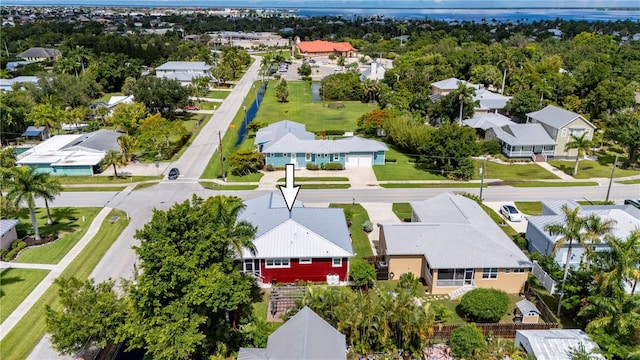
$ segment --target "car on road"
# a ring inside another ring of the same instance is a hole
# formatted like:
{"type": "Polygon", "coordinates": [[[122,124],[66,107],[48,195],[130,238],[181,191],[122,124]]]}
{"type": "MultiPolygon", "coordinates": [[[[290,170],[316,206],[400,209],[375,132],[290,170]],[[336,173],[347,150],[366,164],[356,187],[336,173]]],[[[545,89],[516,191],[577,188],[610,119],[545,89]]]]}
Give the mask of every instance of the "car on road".
{"type": "Polygon", "coordinates": [[[192,111],[199,111],[200,109],[200,107],[193,105],[187,105],[183,107],[183,110],[192,111]]]}
{"type": "Polygon", "coordinates": [[[171,168],[168,174],[168,179],[170,180],[174,180],[178,178],[180,174],[180,172],[178,168],[171,168]]]}
{"type": "Polygon", "coordinates": [[[333,69],[337,72],[339,72],[343,70],[343,67],[342,66],[338,66],[333,69]]]}
{"type": "Polygon", "coordinates": [[[521,214],[515,206],[509,205],[502,205],[500,209],[500,213],[504,216],[510,221],[515,222],[519,222],[523,220],[522,214],[521,214]]]}
{"type": "Polygon", "coordinates": [[[640,209],[640,200],[626,199],[624,201],[625,206],[626,205],[631,205],[639,209],[640,209]]]}

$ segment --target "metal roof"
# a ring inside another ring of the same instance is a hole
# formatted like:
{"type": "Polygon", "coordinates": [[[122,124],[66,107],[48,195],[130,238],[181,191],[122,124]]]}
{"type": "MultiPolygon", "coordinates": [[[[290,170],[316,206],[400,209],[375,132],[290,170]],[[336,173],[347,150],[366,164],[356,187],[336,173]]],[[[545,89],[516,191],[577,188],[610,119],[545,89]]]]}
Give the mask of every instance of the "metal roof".
{"type": "Polygon", "coordinates": [[[528,300],[524,299],[516,303],[516,306],[521,313],[521,314],[525,315],[531,313],[535,313],[539,315],[541,313],[540,312],[534,304],[528,300]]]}
{"type": "Polygon", "coordinates": [[[44,126],[37,127],[33,126],[29,126],[21,136],[30,137],[35,136],[39,136],[44,130],[45,132],[46,127],[44,126]]]}
{"type": "Polygon", "coordinates": [[[269,336],[266,351],[268,360],[346,360],[347,356],[346,341],[345,336],[339,332],[328,323],[309,308],[306,306],[269,336]]]}
{"type": "Polygon", "coordinates": [[[266,349],[262,348],[240,348],[238,355],[236,360],[268,360],[266,349]]]}
{"type": "Polygon", "coordinates": [[[512,124],[511,119],[503,115],[494,113],[487,113],[483,114],[479,114],[469,119],[463,120],[463,123],[468,126],[473,128],[485,130],[485,131],[493,127],[500,127],[506,125],[512,124]]]}
{"type": "Polygon", "coordinates": [[[206,76],[205,75],[201,73],[191,72],[173,72],[175,73],[164,74],[159,77],[161,77],[166,79],[179,81],[182,82],[190,82],[194,79],[202,77],[206,76]]]}
{"type": "Polygon", "coordinates": [[[201,71],[210,70],[212,66],[208,65],[204,62],[198,61],[191,62],[187,61],[169,61],[156,68],[156,70],[167,71],[172,71],[170,70],[179,71],[201,71]]]}
{"type": "Polygon", "coordinates": [[[505,96],[492,92],[487,89],[478,89],[473,97],[473,101],[479,101],[479,108],[484,109],[492,110],[493,109],[503,109],[511,98],[512,97],[505,96]]]}
{"type": "Polygon", "coordinates": [[[265,144],[262,149],[262,153],[311,153],[320,154],[339,153],[362,152],[368,152],[387,151],[388,149],[384,143],[374,140],[366,139],[355,136],[336,140],[315,140],[299,139],[292,133],[288,133],[281,138],[265,144]]]}
{"type": "Polygon", "coordinates": [[[288,120],[284,120],[271,124],[264,128],[258,130],[254,139],[254,143],[259,145],[274,141],[274,140],[279,139],[289,133],[294,134],[296,138],[304,140],[315,140],[315,134],[307,131],[304,124],[302,124],[288,120]]]}
{"type": "Polygon", "coordinates": [[[419,221],[414,223],[388,224],[382,225],[388,255],[424,255],[432,268],[474,268],[495,267],[530,268],[532,263],[526,256],[486,213],[476,202],[460,195],[445,193],[424,201],[410,203],[419,221]]]}
{"type": "MultiPolygon", "coordinates": [[[[597,344],[589,338],[585,332],[579,329],[552,329],[548,330],[516,330],[516,346],[521,345],[529,353],[533,354],[537,360],[570,360],[572,357],[567,353],[577,347],[582,343],[587,351],[598,349],[597,344]]],[[[605,359],[602,355],[593,353],[592,356],[596,359],[605,359]]]]}
{"type": "Polygon", "coordinates": [[[62,150],[66,150],[76,146],[88,149],[103,151],[113,150],[120,151],[120,147],[117,140],[122,134],[122,133],[112,130],[101,129],[96,131],[80,135],[80,137],[62,148],[62,150]]]}
{"type": "Polygon", "coordinates": [[[460,80],[454,77],[432,83],[431,85],[432,87],[436,87],[443,90],[454,90],[458,88],[458,83],[462,83],[470,87],[477,89],[479,88],[479,85],[473,84],[468,82],[464,80],[460,80]]]}
{"type": "Polygon", "coordinates": [[[0,219],[0,235],[4,236],[6,234],[18,224],[21,222],[17,219],[0,219]]]}
{"type": "Polygon", "coordinates": [[[578,118],[582,118],[585,122],[595,129],[595,126],[585,119],[579,114],[551,105],[548,105],[543,109],[535,112],[527,113],[527,117],[535,120],[538,122],[546,124],[554,128],[558,129],[563,127],[572,121],[578,118]]]}
{"type": "Polygon", "coordinates": [[[555,145],[556,143],[548,134],[541,124],[519,124],[513,123],[499,127],[494,127],[493,130],[495,133],[497,138],[504,142],[513,146],[523,146],[546,145],[555,145]]]}

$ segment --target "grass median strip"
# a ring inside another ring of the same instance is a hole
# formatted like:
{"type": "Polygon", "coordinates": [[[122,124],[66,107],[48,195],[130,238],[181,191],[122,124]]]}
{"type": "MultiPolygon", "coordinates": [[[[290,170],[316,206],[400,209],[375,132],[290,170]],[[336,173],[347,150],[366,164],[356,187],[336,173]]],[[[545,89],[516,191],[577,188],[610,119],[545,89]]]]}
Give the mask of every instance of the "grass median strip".
{"type": "Polygon", "coordinates": [[[116,179],[112,176],[61,176],[56,178],[62,185],[79,184],[125,184],[142,181],[149,180],[158,180],[162,179],[162,176],[121,176],[116,179]]]}
{"type": "Polygon", "coordinates": [[[626,184],[640,184],[640,179],[636,179],[632,180],[628,180],[620,181],[616,181],[617,183],[626,184]]]}
{"type": "MultiPolygon", "coordinates": [[[[350,178],[344,177],[295,177],[295,182],[336,182],[341,181],[348,182],[350,178]]],[[[285,182],[285,177],[278,179],[278,182],[285,182]]]]}
{"type": "MultiPolygon", "coordinates": [[[[346,189],[350,188],[350,184],[343,184],[331,183],[329,184],[305,184],[301,185],[302,188],[307,189],[346,189]]],[[[278,184],[276,185],[276,189],[279,189],[279,186],[281,185],[285,186],[284,182],[283,184],[278,184]]],[[[297,183],[296,186],[298,185],[297,183]]]]}
{"type": "Polygon", "coordinates": [[[213,182],[200,182],[200,183],[204,188],[212,190],[222,190],[231,191],[238,190],[236,191],[247,190],[252,190],[256,189],[259,185],[221,185],[217,183],[213,182]]]}
{"type": "Polygon", "coordinates": [[[531,181],[519,181],[512,180],[508,181],[504,181],[499,183],[492,183],[491,186],[502,185],[517,187],[569,187],[592,186],[596,186],[600,185],[596,182],[579,182],[575,181],[557,182],[531,181]]]}
{"type": "Polygon", "coordinates": [[[409,219],[411,219],[412,215],[412,209],[410,203],[393,203],[392,206],[392,210],[400,220],[409,219]]]}
{"type": "MultiPolygon", "coordinates": [[[[478,188],[480,187],[479,183],[418,183],[383,183],[379,185],[384,188],[478,188]]],[[[486,188],[488,184],[484,184],[484,188],[486,188]]]]}
{"type": "Polygon", "coordinates": [[[49,270],[37,269],[31,269],[9,268],[0,272],[0,286],[2,290],[0,293],[0,324],[4,321],[42,280],[49,272],[49,270]]]}
{"type": "Polygon", "coordinates": [[[64,192],[115,192],[124,190],[127,186],[101,186],[99,187],[63,187],[62,190],[64,192]]]}
{"type": "Polygon", "coordinates": [[[515,205],[520,211],[521,212],[527,215],[537,216],[542,215],[542,203],[538,201],[532,201],[528,202],[524,201],[517,201],[516,200],[515,205]]]}
{"type": "MultiPolygon", "coordinates": [[[[25,359],[44,335],[46,331],[45,318],[45,306],[49,305],[55,308],[59,307],[58,289],[57,285],[52,285],[6,336],[0,343],[0,351],[3,360],[25,359]]],[[[129,223],[126,212],[114,209],[106,217],[96,235],[60,275],[64,278],[76,277],[80,279],[86,279],[109,248],[129,223]],[[109,219],[117,215],[120,219],[112,224],[109,219]]]]}

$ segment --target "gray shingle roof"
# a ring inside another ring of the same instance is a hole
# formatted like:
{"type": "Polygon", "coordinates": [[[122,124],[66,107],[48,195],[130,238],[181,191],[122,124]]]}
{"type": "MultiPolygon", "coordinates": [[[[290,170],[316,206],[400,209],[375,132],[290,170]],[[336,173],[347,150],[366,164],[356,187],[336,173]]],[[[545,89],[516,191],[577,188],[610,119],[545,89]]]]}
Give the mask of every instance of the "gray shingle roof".
{"type": "Polygon", "coordinates": [[[73,147],[81,147],[83,148],[101,151],[115,150],[120,151],[120,147],[116,139],[123,134],[116,131],[102,129],[93,132],[87,133],[76,139],[71,143],[62,148],[66,150],[73,147]]]}
{"type": "MultiPolygon", "coordinates": [[[[563,127],[572,121],[581,116],[581,115],[552,105],[548,105],[548,106],[541,110],[535,112],[527,113],[527,117],[535,120],[538,122],[546,124],[554,128],[558,129],[563,127]]],[[[585,119],[585,121],[593,127],[594,126],[585,119]]]]}
{"type": "Polygon", "coordinates": [[[266,351],[268,360],[346,360],[347,353],[345,336],[339,332],[323,319],[306,306],[269,336],[266,351]]]}
{"type": "Polygon", "coordinates": [[[499,267],[528,268],[532,265],[527,257],[484,211],[476,202],[459,195],[445,193],[424,201],[411,203],[415,215],[419,218],[420,222],[404,224],[382,224],[388,255],[424,255],[432,268],[472,268],[499,267]]]}
{"type": "Polygon", "coordinates": [[[499,127],[513,123],[509,118],[503,115],[494,113],[487,113],[483,114],[479,114],[469,119],[463,120],[464,124],[470,127],[478,129],[486,130],[493,127],[499,127]]]}
{"type": "Polygon", "coordinates": [[[264,145],[262,152],[267,153],[313,153],[317,154],[334,153],[367,152],[371,152],[384,151],[388,150],[387,146],[379,141],[361,138],[356,136],[352,137],[335,140],[312,140],[300,139],[290,132],[281,138],[264,145]]]}
{"type": "Polygon", "coordinates": [[[186,61],[169,61],[156,68],[156,70],[169,71],[201,71],[210,70],[212,66],[208,65],[204,62],[196,61],[192,62],[186,61]]]}
{"type": "Polygon", "coordinates": [[[443,90],[454,90],[458,88],[458,83],[461,82],[466,85],[477,89],[479,86],[475,84],[470,83],[464,80],[460,80],[454,77],[432,83],[431,85],[432,87],[436,87],[443,90]]]}
{"type": "Polygon", "coordinates": [[[277,122],[259,130],[256,134],[254,142],[259,145],[267,143],[283,137],[288,133],[292,133],[299,139],[313,140],[316,136],[312,133],[305,130],[305,125],[288,120],[282,120],[284,121],[277,122]]]}
{"type": "Polygon", "coordinates": [[[478,89],[473,97],[473,101],[479,101],[480,107],[482,109],[503,109],[511,98],[500,94],[494,93],[486,89],[478,89]]]}
{"type": "Polygon", "coordinates": [[[28,49],[23,52],[16,55],[16,57],[21,58],[53,58],[60,55],[61,53],[59,50],[50,48],[34,47],[28,49]]]}
{"type": "Polygon", "coordinates": [[[556,144],[546,131],[541,124],[521,124],[511,123],[513,124],[508,124],[501,127],[494,127],[493,130],[495,133],[497,138],[504,142],[513,146],[554,145],[556,144]]]}
{"type": "Polygon", "coordinates": [[[0,235],[4,235],[7,233],[20,222],[18,219],[0,219],[0,235]]]}

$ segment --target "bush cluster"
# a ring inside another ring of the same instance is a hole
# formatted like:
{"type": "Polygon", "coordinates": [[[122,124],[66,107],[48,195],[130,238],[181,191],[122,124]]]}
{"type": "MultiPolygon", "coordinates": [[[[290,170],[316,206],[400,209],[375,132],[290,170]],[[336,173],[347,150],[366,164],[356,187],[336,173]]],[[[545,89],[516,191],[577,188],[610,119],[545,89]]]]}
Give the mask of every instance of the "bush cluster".
{"type": "Polygon", "coordinates": [[[307,163],[306,165],[306,169],[309,170],[319,170],[319,166],[317,164],[313,163],[307,163]]]}
{"type": "Polygon", "coordinates": [[[459,327],[452,331],[450,341],[452,351],[456,358],[469,358],[475,355],[486,347],[486,342],[482,332],[475,324],[469,324],[459,327]]]}
{"type": "Polygon", "coordinates": [[[343,170],[344,168],[342,164],[341,163],[331,162],[329,163],[323,163],[322,165],[322,169],[327,170],[343,170]]]}
{"type": "Polygon", "coordinates": [[[373,231],[373,223],[367,220],[363,224],[363,231],[369,233],[373,231]]]}
{"type": "Polygon", "coordinates": [[[27,247],[27,243],[21,240],[17,240],[12,243],[10,250],[4,249],[0,251],[0,255],[1,257],[4,261],[8,261],[13,260],[18,253],[23,249],[27,247]]]}
{"type": "Polygon", "coordinates": [[[506,315],[510,301],[508,294],[502,290],[478,288],[468,292],[463,296],[459,305],[460,312],[470,321],[481,323],[491,323],[498,322],[502,316],[506,315]]]}

